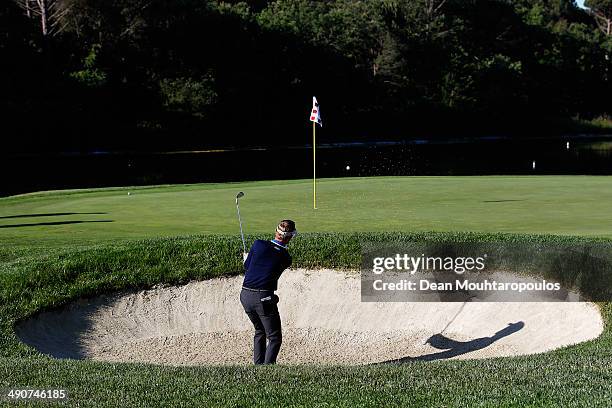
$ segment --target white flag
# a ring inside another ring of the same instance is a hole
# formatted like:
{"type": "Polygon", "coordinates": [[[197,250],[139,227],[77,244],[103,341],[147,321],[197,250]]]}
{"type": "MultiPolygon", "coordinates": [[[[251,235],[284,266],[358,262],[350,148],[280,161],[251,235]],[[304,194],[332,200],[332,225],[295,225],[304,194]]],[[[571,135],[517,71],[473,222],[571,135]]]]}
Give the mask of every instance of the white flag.
{"type": "Polygon", "coordinates": [[[322,121],[319,108],[319,105],[317,101],[316,97],[313,96],[313,105],[310,117],[310,121],[312,122],[316,122],[317,123],[322,127],[322,121]]]}

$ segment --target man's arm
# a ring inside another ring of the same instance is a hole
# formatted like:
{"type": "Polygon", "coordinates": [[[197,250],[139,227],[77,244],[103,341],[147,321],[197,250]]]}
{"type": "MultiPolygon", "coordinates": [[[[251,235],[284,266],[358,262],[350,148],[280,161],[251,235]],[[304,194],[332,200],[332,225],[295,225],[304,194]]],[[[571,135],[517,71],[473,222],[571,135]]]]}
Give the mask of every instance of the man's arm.
{"type": "Polygon", "coordinates": [[[243,263],[245,270],[248,269],[251,261],[253,250],[253,249],[255,245],[254,243],[253,245],[248,253],[247,257],[246,258],[243,263]]]}
{"type": "Polygon", "coordinates": [[[283,271],[291,266],[292,262],[292,259],[290,255],[288,253],[284,261],[282,266],[283,270],[283,271]]]}

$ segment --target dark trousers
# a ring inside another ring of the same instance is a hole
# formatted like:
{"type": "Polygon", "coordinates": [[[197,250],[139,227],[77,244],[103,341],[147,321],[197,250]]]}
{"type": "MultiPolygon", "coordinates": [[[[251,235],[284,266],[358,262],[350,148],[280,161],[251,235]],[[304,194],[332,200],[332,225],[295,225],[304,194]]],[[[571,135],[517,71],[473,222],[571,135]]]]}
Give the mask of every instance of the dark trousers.
{"type": "Polygon", "coordinates": [[[259,292],[242,289],[240,296],[241,303],[246,313],[253,324],[255,329],[254,342],[254,364],[274,364],[280,349],[282,341],[281,321],[277,305],[275,301],[262,302],[261,299],[270,296],[274,299],[273,291],[259,292]]]}

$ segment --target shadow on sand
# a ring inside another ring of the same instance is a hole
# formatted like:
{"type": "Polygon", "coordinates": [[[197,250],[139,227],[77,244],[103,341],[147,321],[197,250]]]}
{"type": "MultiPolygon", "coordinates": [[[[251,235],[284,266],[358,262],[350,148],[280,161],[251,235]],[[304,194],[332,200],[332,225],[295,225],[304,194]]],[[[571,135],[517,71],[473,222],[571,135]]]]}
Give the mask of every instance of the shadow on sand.
{"type": "Polygon", "coordinates": [[[433,335],[425,342],[435,348],[443,351],[415,357],[406,357],[394,360],[387,361],[383,363],[407,363],[415,361],[432,361],[452,358],[461,355],[486,348],[497,341],[514,333],[521,330],[525,326],[524,322],[520,321],[515,323],[510,323],[504,328],[495,333],[493,336],[480,338],[468,341],[457,341],[449,338],[440,333],[433,335]]]}
{"type": "Polygon", "coordinates": [[[69,305],[41,313],[19,322],[15,326],[15,333],[22,342],[51,357],[65,359],[86,359],[87,355],[83,343],[83,339],[92,328],[92,317],[104,304],[98,301],[91,302],[85,299],[77,300],[73,305],[79,304],[75,313],[69,305]]]}

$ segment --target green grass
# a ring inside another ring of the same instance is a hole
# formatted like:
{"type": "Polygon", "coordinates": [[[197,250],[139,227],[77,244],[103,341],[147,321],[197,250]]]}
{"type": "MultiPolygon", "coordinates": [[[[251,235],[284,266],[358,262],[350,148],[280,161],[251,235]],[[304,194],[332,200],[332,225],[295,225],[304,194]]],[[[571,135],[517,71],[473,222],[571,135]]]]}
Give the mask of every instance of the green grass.
{"type": "MultiPolygon", "coordinates": [[[[128,198],[124,189],[83,192],[34,194],[0,200],[0,216],[23,214],[73,212],[104,212],[108,214],[12,218],[0,218],[0,226],[62,220],[110,219],[114,222],[0,228],[0,390],[10,387],[62,387],[69,391],[71,405],[112,407],[117,406],[415,406],[501,407],[510,406],[609,406],[612,396],[612,305],[602,302],[601,307],[606,326],[599,339],[540,355],[492,360],[420,362],[394,366],[376,365],[361,367],[200,367],[178,368],[137,364],[117,364],[49,359],[19,342],[12,329],[15,322],[36,312],[63,304],[80,297],[126,289],[147,288],[161,282],[174,284],[240,272],[240,246],[232,198],[239,189],[247,193],[242,208],[250,240],[269,233],[279,218],[293,217],[304,234],[291,244],[296,266],[354,268],[360,264],[359,242],[457,241],[539,243],[583,243],[611,235],[609,211],[610,177],[468,177],[464,178],[389,178],[326,180],[321,183],[320,210],[309,209],[309,183],[301,181],[167,187],[138,189],[128,198]],[[163,239],[172,234],[218,234],[163,239]],[[359,231],[405,231],[373,234],[359,231]],[[530,235],[526,232],[558,235],[530,235]]],[[[584,289],[611,288],[610,276],[598,275],[584,289]]]]}
{"type": "Polygon", "coordinates": [[[0,199],[0,242],[11,247],[41,247],[82,245],[128,239],[196,234],[237,234],[237,223],[234,196],[240,190],[247,192],[241,206],[246,231],[252,233],[269,233],[281,218],[295,218],[299,230],[305,232],[396,231],[458,231],[536,233],[612,237],[612,218],[608,216],[612,199],[612,178],[587,176],[501,177],[397,177],[326,179],[319,181],[318,210],[312,210],[311,182],[307,180],[136,188],[34,194],[0,199]],[[28,214],[77,213],[72,215],[32,216],[28,214]],[[64,222],[81,222],[72,224],[44,225],[64,222]],[[28,217],[9,218],[17,215],[28,217]]]}

